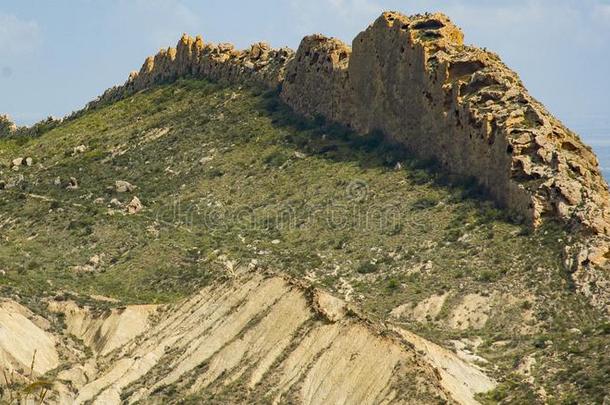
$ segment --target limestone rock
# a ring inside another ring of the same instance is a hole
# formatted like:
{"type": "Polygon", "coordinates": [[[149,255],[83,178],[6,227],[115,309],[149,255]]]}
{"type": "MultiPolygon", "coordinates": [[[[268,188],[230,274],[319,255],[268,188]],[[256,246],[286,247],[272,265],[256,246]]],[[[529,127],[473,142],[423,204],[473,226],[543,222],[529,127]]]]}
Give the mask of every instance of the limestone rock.
{"type": "Polygon", "coordinates": [[[103,253],[100,257],[100,255],[95,255],[90,258],[88,264],[92,265],[90,266],[99,267],[101,264],[102,259],[103,257],[103,253]]]}
{"type": "Polygon", "coordinates": [[[132,72],[124,85],[107,90],[99,99],[89,104],[86,108],[94,108],[98,105],[119,99],[125,95],[144,89],[158,83],[170,81],[183,76],[193,76],[204,77],[222,82],[234,83],[245,81],[262,85],[272,88],[278,87],[284,79],[286,64],[293,57],[294,52],[288,48],[272,49],[267,43],[258,43],[253,45],[246,51],[237,51],[232,44],[215,44],[205,43],[200,36],[193,38],[184,34],[175,48],[161,49],[157,55],[147,58],[139,72],[132,72]]]}
{"type": "Polygon", "coordinates": [[[337,322],[345,317],[347,310],[346,303],[340,299],[320,290],[314,290],[312,298],[312,304],[313,308],[330,322],[337,322]]]}
{"type": "Polygon", "coordinates": [[[101,271],[103,262],[105,255],[103,254],[96,254],[89,259],[86,264],[80,266],[76,266],[74,269],[75,271],[80,272],[88,273],[101,271]]]}
{"type": "Polygon", "coordinates": [[[76,178],[72,177],[70,177],[70,178],[67,185],[66,184],[66,189],[70,190],[74,190],[79,188],[78,180],[76,178]]]}
{"type": "Polygon", "coordinates": [[[610,196],[594,153],[528,94],[517,74],[507,68],[495,54],[478,48],[463,46],[463,33],[443,13],[409,16],[387,11],[353,40],[353,48],[336,39],[313,35],[304,38],[296,54],[288,49],[272,49],[267,43],[256,43],[244,51],[237,50],[230,44],[206,44],[201,37],[182,36],[176,47],[163,49],[156,55],[147,59],[138,73],[132,73],[124,86],[111,89],[89,108],[159,83],[190,75],[231,83],[262,84],[271,88],[282,85],[281,98],[297,112],[311,117],[320,115],[363,133],[380,131],[425,158],[436,158],[448,171],[477,178],[499,204],[520,214],[536,227],[546,218],[553,217],[594,234],[610,234],[610,196]]]}
{"type": "Polygon", "coordinates": [[[86,152],[87,148],[86,146],[81,144],[81,145],[74,147],[73,151],[73,155],[81,154],[82,153],[86,152]]]}
{"type": "Polygon", "coordinates": [[[135,214],[141,211],[144,207],[139,199],[139,198],[134,196],[130,203],[126,206],[127,212],[130,214],[135,214]]]}
{"type": "Polygon", "coordinates": [[[281,97],[298,112],[311,117],[321,115],[364,133],[380,130],[395,141],[403,144],[423,157],[436,159],[451,172],[476,177],[500,204],[520,213],[534,225],[539,225],[544,217],[552,216],[566,223],[578,223],[596,233],[608,233],[610,216],[608,191],[594,155],[578,138],[545,110],[543,106],[529,95],[517,75],[506,67],[495,54],[477,48],[463,47],[463,33],[443,14],[407,16],[396,13],[384,13],[367,29],[356,37],[351,48],[335,39],[314,35],[303,40],[295,57],[288,65],[281,97]]]}
{"type": "Polygon", "coordinates": [[[298,112],[308,116],[322,115],[331,120],[340,120],[344,110],[350,103],[345,90],[348,86],[348,61],[352,52],[351,48],[336,39],[323,37],[322,35],[311,35],[303,39],[293,61],[288,65],[286,78],[281,95],[284,100],[298,112]],[[318,94],[316,98],[310,97],[314,94],[318,94]]]}
{"type": "Polygon", "coordinates": [[[115,183],[115,188],[118,193],[123,193],[130,192],[134,191],[137,187],[133,185],[126,181],[121,180],[117,180],[115,183]]]}
{"type": "Polygon", "coordinates": [[[114,198],[110,200],[110,206],[118,207],[122,207],[122,204],[118,199],[114,198]]]}

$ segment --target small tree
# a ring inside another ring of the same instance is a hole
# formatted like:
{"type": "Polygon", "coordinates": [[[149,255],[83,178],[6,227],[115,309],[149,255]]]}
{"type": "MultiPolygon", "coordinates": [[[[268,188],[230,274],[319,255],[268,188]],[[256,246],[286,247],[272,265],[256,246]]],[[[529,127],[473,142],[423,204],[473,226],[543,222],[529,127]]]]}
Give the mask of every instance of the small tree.
{"type": "Polygon", "coordinates": [[[29,376],[25,375],[19,375],[15,378],[14,372],[8,373],[2,368],[3,385],[0,381],[0,404],[19,405],[19,404],[30,403],[40,405],[44,404],[48,394],[53,390],[53,382],[49,380],[41,378],[36,378],[34,374],[34,368],[37,350],[33,354],[32,361],[29,372],[29,376]]]}
{"type": "Polygon", "coordinates": [[[0,136],[7,136],[11,134],[16,131],[17,127],[8,115],[0,115],[0,136]]]}

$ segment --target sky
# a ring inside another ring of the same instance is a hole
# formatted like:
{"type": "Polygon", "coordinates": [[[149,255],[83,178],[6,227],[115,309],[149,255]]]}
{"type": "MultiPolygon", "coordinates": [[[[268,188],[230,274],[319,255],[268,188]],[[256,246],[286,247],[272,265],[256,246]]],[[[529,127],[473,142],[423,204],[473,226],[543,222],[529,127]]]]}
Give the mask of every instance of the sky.
{"type": "Polygon", "coordinates": [[[349,42],[384,10],[394,10],[409,14],[428,11],[445,13],[464,30],[466,42],[496,51],[509,66],[518,72],[532,94],[568,125],[610,139],[606,130],[610,125],[610,0],[427,0],[186,0],[0,0],[0,113],[7,113],[19,124],[31,124],[49,115],[60,117],[79,109],[107,88],[124,82],[130,71],[139,70],[146,56],[156,53],[161,47],[174,46],[182,33],[201,34],[206,41],[231,42],[242,48],[253,42],[264,40],[275,46],[289,46],[296,49],[303,36],[319,32],[349,42]]]}

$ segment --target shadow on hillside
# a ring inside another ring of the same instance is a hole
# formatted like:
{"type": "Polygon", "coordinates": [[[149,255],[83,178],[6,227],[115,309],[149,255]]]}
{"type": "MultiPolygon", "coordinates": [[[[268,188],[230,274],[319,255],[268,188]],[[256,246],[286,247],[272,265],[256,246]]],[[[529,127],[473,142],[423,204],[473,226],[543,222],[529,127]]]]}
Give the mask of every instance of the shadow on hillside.
{"type": "MultiPolygon", "coordinates": [[[[282,102],[277,91],[261,91],[262,99],[261,107],[269,116],[276,127],[286,130],[285,141],[306,154],[317,155],[336,162],[356,162],[363,168],[377,167],[386,170],[402,170],[412,183],[420,185],[427,184],[450,191],[456,201],[470,200],[481,210],[493,202],[489,193],[474,178],[449,173],[435,159],[421,159],[402,145],[387,139],[380,130],[363,136],[341,125],[327,122],[322,116],[311,119],[305,118],[295,113],[289,106],[282,102]]],[[[517,224],[523,224],[525,219],[513,213],[502,210],[498,212],[498,219],[517,224]]]]}

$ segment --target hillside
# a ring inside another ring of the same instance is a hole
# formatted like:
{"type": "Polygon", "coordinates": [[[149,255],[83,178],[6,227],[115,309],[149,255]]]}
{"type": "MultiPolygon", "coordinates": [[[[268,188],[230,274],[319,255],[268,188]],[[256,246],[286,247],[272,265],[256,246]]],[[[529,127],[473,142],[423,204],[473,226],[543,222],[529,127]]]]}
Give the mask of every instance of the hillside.
{"type": "MultiPolygon", "coordinates": [[[[324,114],[296,114],[287,94],[269,85],[283,64],[263,64],[263,79],[245,83],[222,76],[193,77],[187,69],[158,77],[133,76],[124,88],[112,89],[86,109],[35,134],[14,133],[0,138],[0,359],[2,399],[8,402],[26,394],[53,403],[134,403],[266,402],[346,403],[546,403],[602,403],[610,393],[610,329],[605,298],[598,284],[581,282],[596,269],[587,254],[573,267],[570,252],[579,246],[592,247],[604,234],[592,231],[585,202],[560,214],[547,212],[538,221],[498,201],[498,192],[475,175],[448,169],[447,165],[378,130],[350,129],[324,114]]],[[[597,186],[593,162],[590,175],[568,179],[594,191],[582,194],[591,202],[608,191],[597,186]]],[[[151,73],[165,55],[145,64],[151,73]]],[[[277,51],[278,58],[289,60],[294,54],[277,51]]]]}
{"type": "Polygon", "coordinates": [[[84,114],[37,138],[2,139],[3,178],[6,185],[1,195],[3,243],[0,247],[2,295],[26,305],[61,328],[63,319],[50,314],[46,303],[69,300],[101,310],[132,304],[173,303],[244,267],[271,270],[304,279],[360,307],[368,317],[401,326],[449,348],[458,347],[462,356],[479,363],[503,384],[493,398],[516,395],[532,400],[542,386],[550,398],[603,398],[608,370],[607,325],[581,294],[576,294],[561,261],[561,247],[571,237],[552,223],[535,232],[517,224],[484,199],[474,184],[444,175],[374,137],[361,138],[335,127],[298,119],[279,103],[274,93],[188,80],[150,90],[84,114]],[[32,165],[8,169],[15,157],[31,157],[32,165]],[[126,207],[136,196],[145,208],[131,215],[126,207]],[[137,188],[119,194],[116,181],[125,181],[137,188]],[[517,373],[533,362],[532,375],[521,376],[517,373]]]}

